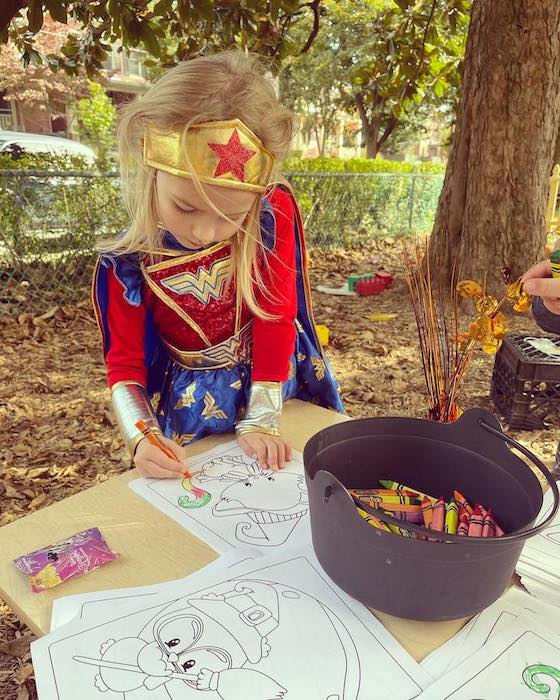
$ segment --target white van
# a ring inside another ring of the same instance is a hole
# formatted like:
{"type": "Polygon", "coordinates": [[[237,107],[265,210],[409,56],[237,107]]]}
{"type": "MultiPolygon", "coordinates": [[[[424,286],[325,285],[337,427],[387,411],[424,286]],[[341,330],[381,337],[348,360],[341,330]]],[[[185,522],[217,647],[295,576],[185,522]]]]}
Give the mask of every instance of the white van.
{"type": "Polygon", "coordinates": [[[24,153],[45,153],[51,155],[71,155],[80,156],[84,158],[89,162],[93,163],[95,159],[95,153],[90,147],[75,141],[59,136],[48,134],[38,134],[32,133],[0,130],[0,153],[8,151],[14,146],[21,148],[24,153]]]}

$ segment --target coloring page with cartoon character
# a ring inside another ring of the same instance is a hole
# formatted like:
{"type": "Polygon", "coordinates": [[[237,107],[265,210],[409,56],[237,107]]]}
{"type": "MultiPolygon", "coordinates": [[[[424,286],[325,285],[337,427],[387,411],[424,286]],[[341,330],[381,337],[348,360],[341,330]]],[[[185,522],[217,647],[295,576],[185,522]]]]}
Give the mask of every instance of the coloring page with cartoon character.
{"type": "Polygon", "coordinates": [[[311,542],[307,492],[301,453],[295,453],[288,466],[278,471],[260,468],[258,463],[246,456],[234,441],[195,457],[188,465],[192,476],[179,481],[164,479],[138,479],[129,484],[133,490],[208,544],[221,554],[238,547],[254,547],[264,552],[283,547],[305,546],[311,542]]]}
{"type": "Polygon", "coordinates": [[[54,600],[52,605],[50,630],[52,631],[73,620],[87,621],[90,614],[97,621],[111,616],[116,601],[123,606],[137,605],[140,598],[144,601],[151,597],[162,595],[162,585],[167,589],[182,585],[188,580],[192,580],[193,576],[201,574],[207,575],[226,570],[231,570],[247,561],[253,560],[262,556],[256,549],[240,549],[221,556],[198,571],[183,578],[159,584],[110,590],[105,590],[67,596],[54,600]]]}
{"type": "Polygon", "coordinates": [[[432,685],[420,696],[421,700],[557,700],[560,696],[560,636],[547,627],[539,620],[521,615],[510,622],[502,631],[491,636],[488,642],[477,652],[432,685]]]}
{"type": "Polygon", "coordinates": [[[417,697],[432,680],[365,607],[347,596],[327,578],[310,548],[290,552],[279,552],[236,567],[235,571],[204,575],[204,571],[166,593],[124,610],[115,602],[112,619],[96,620],[92,608],[86,622],[73,622],[32,643],[32,655],[40,700],[295,700],[367,700],[378,699],[409,700],[417,697]]]}

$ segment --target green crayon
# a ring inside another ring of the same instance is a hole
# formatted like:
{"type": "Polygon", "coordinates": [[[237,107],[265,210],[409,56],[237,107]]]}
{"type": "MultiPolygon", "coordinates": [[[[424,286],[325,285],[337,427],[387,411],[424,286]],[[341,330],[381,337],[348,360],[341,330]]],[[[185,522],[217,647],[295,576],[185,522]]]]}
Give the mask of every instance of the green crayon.
{"type": "Polygon", "coordinates": [[[560,278],[560,250],[556,250],[551,253],[550,257],[552,272],[552,278],[560,278]]]}
{"type": "Polygon", "coordinates": [[[435,504],[437,499],[414,488],[412,488],[397,482],[388,480],[380,480],[380,484],[386,489],[394,490],[400,493],[407,492],[411,492],[417,495],[417,497],[421,500],[425,497],[429,499],[433,505],[435,504]]]}

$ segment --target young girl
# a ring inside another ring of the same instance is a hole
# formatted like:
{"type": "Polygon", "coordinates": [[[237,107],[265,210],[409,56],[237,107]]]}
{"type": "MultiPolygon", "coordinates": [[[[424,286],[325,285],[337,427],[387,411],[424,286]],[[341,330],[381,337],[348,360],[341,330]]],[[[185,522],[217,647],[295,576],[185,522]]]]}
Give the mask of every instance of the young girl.
{"type": "Polygon", "coordinates": [[[285,155],[294,132],[293,116],[280,103],[255,59],[233,51],[181,63],[162,76],[147,93],[122,110],[119,128],[121,171],[132,225],[121,238],[104,243],[94,279],[94,299],[103,341],[113,408],[134,464],[145,477],[180,477],[185,468],[185,445],[203,436],[235,430],[240,446],[264,467],[281,468],[290,458],[290,447],[278,431],[283,399],[295,397],[342,411],[337,387],[317,340],[312,316],[301,218],[291,190],[273,178],[274,164],[285,155]],[[135,424],[140,418],[153,428],[176,457],[174,461],[142,436],[135,424]]]}

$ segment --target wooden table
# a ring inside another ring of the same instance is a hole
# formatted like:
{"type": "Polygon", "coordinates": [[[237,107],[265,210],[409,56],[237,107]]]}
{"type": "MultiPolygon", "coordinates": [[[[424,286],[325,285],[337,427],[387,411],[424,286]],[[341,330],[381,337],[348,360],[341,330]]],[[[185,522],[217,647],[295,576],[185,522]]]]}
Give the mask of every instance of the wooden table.
{"type": "MultiPolygon", "coordinates": [[[[136,494],[128,487],[128,483],[139,475],[132,470],[0,528],[0,595],[21,619],[39,636],[49,632],[52,601],[59,597],[96,590],[153,584],[186,576],[217,558],[216,552],[136,494]],[[67,582],[51,590],[36,594],[31,592],[28,579],[17,571],[12,561],[15,557],[64,538],[74,533],[95,526],[101,529],[113,549],[121,553],[119,561],[96,570],[85,576],[67,582]]],[[[421,659],[456,633],[464,624],[465,620],[431,623],[408,621],[380,613],[374,613],[417,661],[421,659]]],[[[320,429],[346,419],[340,415],[294,399],[285,405],[281,427],[295,449],[302,450],[307,440],[320,429]]],[[[203,439],[188,449],[190,455],[195,455],[231,439],[231,435],[203,439]]]]}

